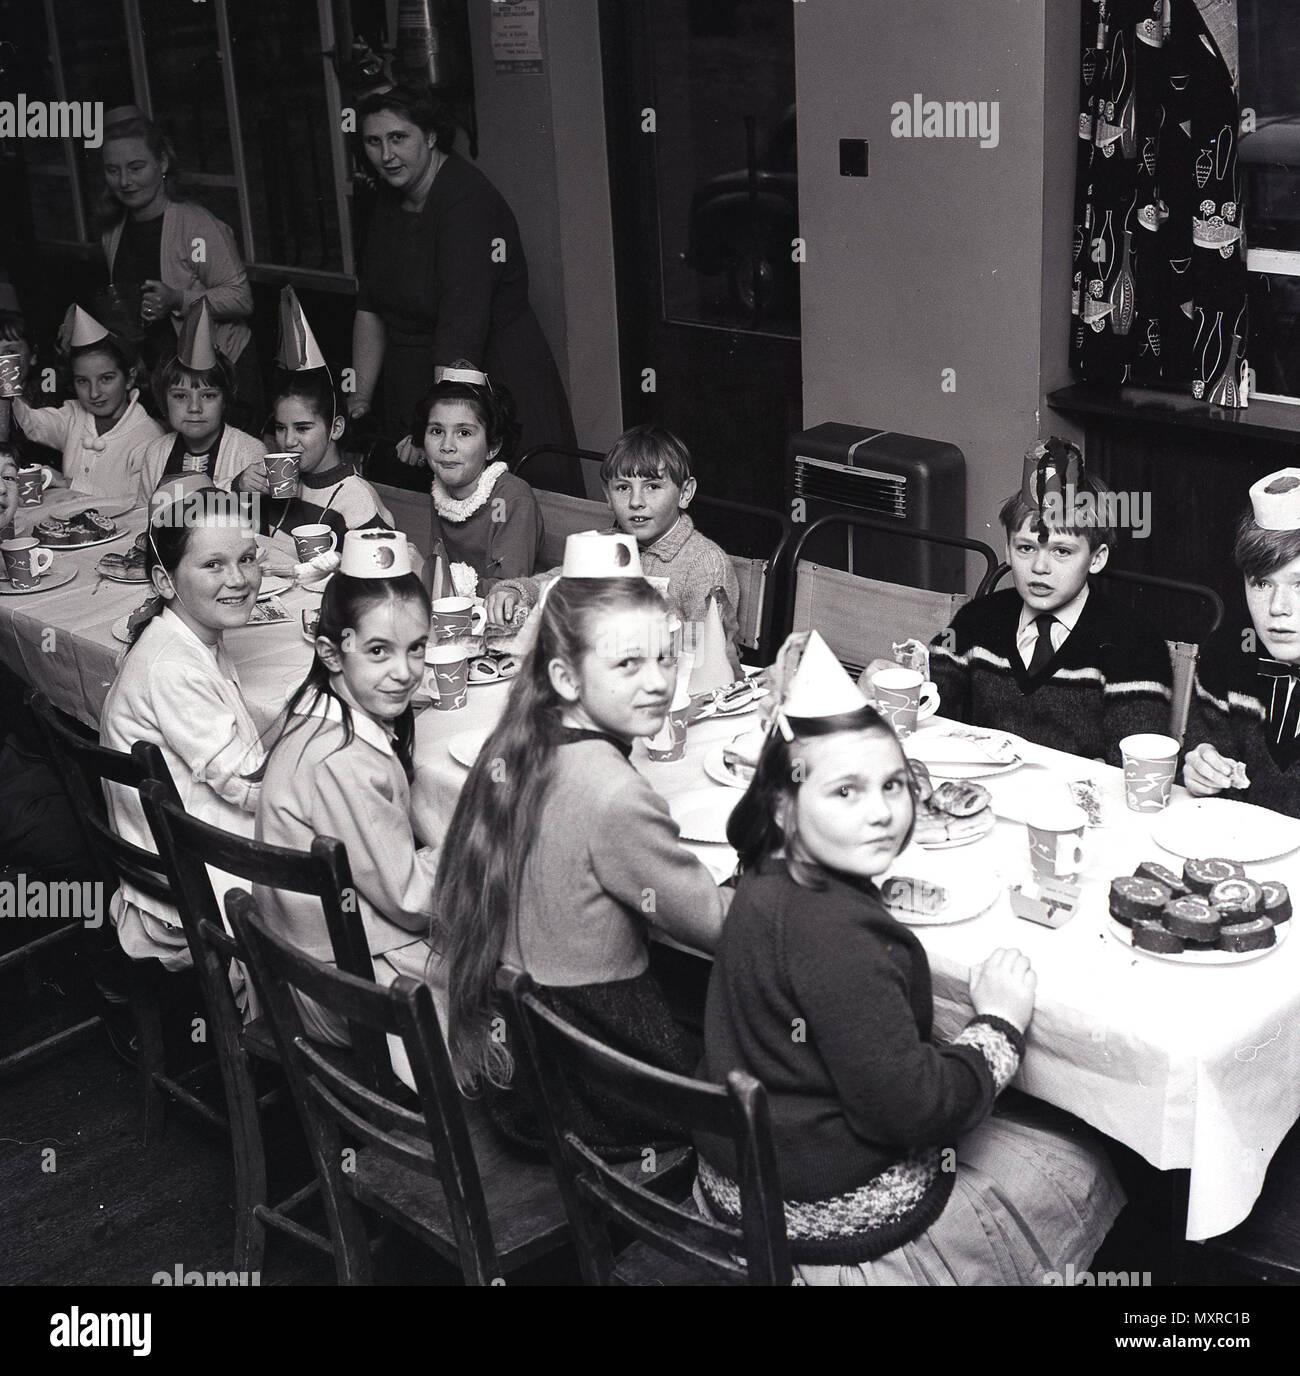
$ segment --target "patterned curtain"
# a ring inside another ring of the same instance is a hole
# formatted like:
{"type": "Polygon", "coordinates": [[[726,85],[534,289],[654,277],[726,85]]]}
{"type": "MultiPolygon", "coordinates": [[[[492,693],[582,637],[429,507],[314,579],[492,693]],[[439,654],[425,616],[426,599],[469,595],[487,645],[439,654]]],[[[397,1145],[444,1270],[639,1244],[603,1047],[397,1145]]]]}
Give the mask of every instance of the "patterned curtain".
{"type": "Polygon", "coordinates": [[[1246,245],[1237,149],[1239,123],[1236,0],[1082,0],[1082,74],[1075,206],[1070,365],[1079,379],[1104,386],[1173,384],[1216,406],[1243,406],[1247,318],[1246,245]]]}

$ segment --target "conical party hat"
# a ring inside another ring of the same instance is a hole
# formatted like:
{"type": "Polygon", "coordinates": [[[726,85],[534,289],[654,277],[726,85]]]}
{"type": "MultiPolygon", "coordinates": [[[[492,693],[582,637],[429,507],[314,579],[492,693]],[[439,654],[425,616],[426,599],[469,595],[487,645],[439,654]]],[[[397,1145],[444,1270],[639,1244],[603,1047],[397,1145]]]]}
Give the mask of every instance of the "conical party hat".
{"type": "Polygon", "coordinates": [[[820,634],[814,630],[811,634],[780,709],[785,717],[802,719],[832,717],[859,711],[870,704],[843,668],[820,634]]]}
{"type": "Polygon", "coordinates": [[[74,303],[65,316],[60,332],[60,337],[66,339],[68,349],[88,346],[99,342],[109,336],[109,330],[80,307],[74,303]]]}
{"type": "Polygon", "coordinates": [[[196,372],[203,372],[216,367],[217,356],[212,334],[211,317],[206,298],[201,296],[191,306],[185,316],[178,342],[177,355],[179,361],[183,366],[196,372]]]}
{"type": "Polygon", "coordinates": [[[705,617],[695,629],[695,655],[693,668],[690,674],[690,694],[694,696],[730,685],[735,678],[726,651],[726,637],[716,600],[711,597],[708,601],[705,617]]]}
{"type": "Polygon", "coordinates": [[[434,601],[455,595],[455,587],[452,579],[444,545],[438,540],[433,553],[433,568],[430,585],[430,600],[434,601]]]}
{"type": "Polygon", "coordinates": [[[277,359],[281,367],[289,371],[302,371],[327,367],[324,358],[292,286],[286,285],[282,290],[280,301],[280,341],[277,359]]]}

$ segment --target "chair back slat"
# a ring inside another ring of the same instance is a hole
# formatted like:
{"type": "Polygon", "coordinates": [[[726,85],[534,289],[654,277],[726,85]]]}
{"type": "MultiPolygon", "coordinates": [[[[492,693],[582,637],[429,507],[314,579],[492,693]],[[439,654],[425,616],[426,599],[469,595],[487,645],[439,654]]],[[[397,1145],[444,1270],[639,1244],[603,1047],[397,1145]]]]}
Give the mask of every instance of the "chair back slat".
{"type": "Polygon", "coordinates": [[[427,490],[421,491],[401,488],[385,484],[373,483],[372,487],[393,516],[395,528],[405,534],[410,542],[424,555],[429,554],[432,546],[432,506],[427,490]]]}
{"type": "Polygon", "coordinates": [[[600,491],[599,471],[606,455],[600,451],[549,444],[543,444],[528,450],[514,462],[512,472],[529,482],[535,493],[544,490],[595,499],[600,491]],[[539,487],[539,477],[545,480],[539,487]]]}
{"type": "Polygon", "coordinates": [[[175,786],[160,749],[153,743],[139,742],[129,754],[100,745],[81,725],[54,709],[45,693],[34,693],[29,700],[61,778],[73,802],[75,816],[87,846],[106,885],[111,889],[124,882],[169,907],[175,903],[170,882],[157,855],[119,836],[109,823],[104,797],[104,784],[111,783],[138,791],[146,780],[154,779],[173,799],[179,801],[175,786]]]}
{"type": "MultiPolygon", "coordinates": [[[[219,829],[194,817],[147,785],[141,790],[144,811],[177,894],[179,911],[197,964],[201,947],[228,962],[232,944],[216,935],[225,925],[208,871],[210,867],[254,884],[317,898],[322,906],[337,963],[360,978],[373,980],[373,968],[359,913],[344,910],[355,892],[344,846],[334,838],[316,837],[308,853],[271,845],[219,829]]],[[[386,1041],[365,1027],[356,1030],[353,1049],[369,1074],[386,1084],[392,1073],[386,1041]]],[[[211,1000],[220,1004],[227,1015],[237,1016],[227,982],[219,979],[208,991],[211,1000]]]]}
{"type": "MultiPolygon", "coordinates": [[[[393,1148],[391,1128],[406,1121],[401,1108],[382,1087],[363,1083],[333,1065],[326,1074],[321,1057],[306,1040],[293,992],[298,991],[353,1025],[366,1024],[375,1032],[397,1031],[407,1056],[423,1116],[423,1137],[431,1151],[422,1168],[441,1183],[466,1280],[483,1284],[496,1270],[496,1253],[484,1192],[459,1091],[439,1026],[429,985],[402,977],[386,990],[308,957],[270,931],[249,895],[231,889],[226,898],[228,914],[247,957],[254,984],[268,1009],[300,1113],[313,1125],[312,1141],[338,1142],[341,1131],[393,1148]]],[[[317,1167],[326,1198],[336,1200],[347,1189],[337,1150],[317,1153],[317,1167]]]]}
{"type": "Polygon", "coordinates": [[[649,1245],[681,1261],[701,1265],[725,1282],[738,1279],[737,1254],[744,1258],[743,1278],[750,1284],[789,1284],[792,1278],[779,1185],[763,1089],[750,1077],[733,1071],[725,1087],[697,1081],[649,1066],[606,1046],[571,1025],[537,999],[527,974],[503,968],[498,977],[525,1090],[534,1098],[570,1218],[584,1275],[593,1284],[608,1284],[613,1267],[607,1222],[614,1218],[649,1245]],[[586,1088],[602,1090],[696,1134],[725,1137],[733,1143],[740,1166],[742,1230],[668,1205],[662,1197],[604,1163],[576,1129],[569,1087],[570,1076],[586,1088]]]}
{"type": "Polygon", "coordinates": [[[543,535],[537,559],[536,572],[545,572],[563,563],[565,543],[569,535],[583,531],[608,529],[613,523],[613,512],[606,503],[539,488],[533,490],[543,522],[543,535]]]}

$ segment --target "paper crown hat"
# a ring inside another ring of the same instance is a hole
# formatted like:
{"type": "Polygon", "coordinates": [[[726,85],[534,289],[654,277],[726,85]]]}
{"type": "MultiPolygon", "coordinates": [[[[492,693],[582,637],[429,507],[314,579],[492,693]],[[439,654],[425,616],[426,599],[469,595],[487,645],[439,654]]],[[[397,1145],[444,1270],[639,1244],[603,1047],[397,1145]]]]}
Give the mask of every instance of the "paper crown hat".
{"type": "Polygon", "coordinates": [[[1300,530],[1300,468],[1286,468],[1263,477],[1249,488],[1255,524],[1261,528],[1271,530],[1300,530]]]}
{"type": "Polygon", "coordinates": [[[339,573],[349,577],[370,579],[403,577],[413,572],[408,541],[402,532],[388,530],[373,529],[347,531],[343,543],[339,573]]]}
{"type": "Polygon", "coordinates": [[[292,286],[287,284],[282,290],[280,301],[280,340],[277,360],[282,368],[294,372],[327,367],[326,363],[292,286]]]}
{"type": "Polygon", "coordinates": [[[197,372],[209,370],[216,366],[217,354],[213,338],[210,311],[205,297],[200,297],[191,305],[184,318],[177,348],[178,361],[185,367],[197,372]]]}
{"type": "Polygon", "coordinates": [[[609,534],[593,531],[573,533],[567,537],[561,576],[568,578],[642,578],[643,574],[637,544],[632,536],[619,533],[609,534]]]}
{"type": "Polygon", "coordinates": [[[1049,496],[1064,501],[1066,487],[1077,488],[1083,472],[1084,464],[1082,453],[1077,446],[1066,440],[1054,436],[1035,445],[1024,457],[1022,481],[1022,493],[1027,503],[1041,510],[1049,496]]]}
{"type": "Polygon", "coordinates": [[[814,629],[809,636],[780,708],[783,717],[800,719],[823,718],[858,712],[871,704],[849,676],[819,633],[814,629]]]}
{"type": "Polygon", "coordinates": [[[460,383],[483,387],[491,389],[490,381],[485,373],[471,368],[450,366],[437,366],[434,370],[434,384],[445,382],[460,383]]]}
{"type": "Polygon", "coordinates": [[[74,304],[68,309],[59,333],[61,339],[65,340],[67,349],[84,347],[98,342],[108,337],[111,331],[91,316],[78,305],[74,304]]]}

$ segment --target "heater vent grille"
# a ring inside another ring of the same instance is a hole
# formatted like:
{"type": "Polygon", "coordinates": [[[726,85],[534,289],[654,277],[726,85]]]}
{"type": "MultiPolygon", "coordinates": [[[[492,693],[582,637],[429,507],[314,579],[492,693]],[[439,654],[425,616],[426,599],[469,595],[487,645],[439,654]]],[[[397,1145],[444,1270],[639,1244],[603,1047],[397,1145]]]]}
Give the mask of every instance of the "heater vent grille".
{"type": "Polygon", "coordinates": [[[905,521],[908,513],[908,478],[906,474],[892,473],[840,464],[797,455],[794,468],[794,491],[796,496],[828,502],[873,515],[905,521]]]}

